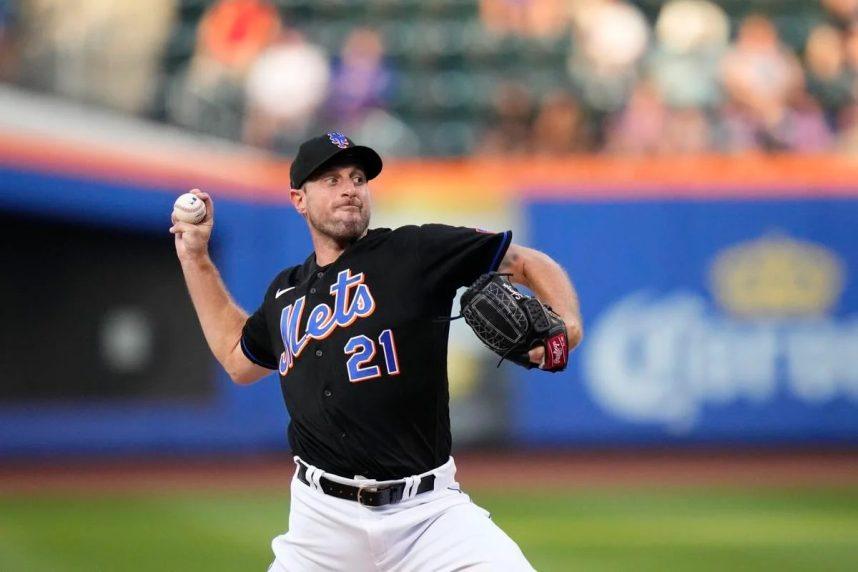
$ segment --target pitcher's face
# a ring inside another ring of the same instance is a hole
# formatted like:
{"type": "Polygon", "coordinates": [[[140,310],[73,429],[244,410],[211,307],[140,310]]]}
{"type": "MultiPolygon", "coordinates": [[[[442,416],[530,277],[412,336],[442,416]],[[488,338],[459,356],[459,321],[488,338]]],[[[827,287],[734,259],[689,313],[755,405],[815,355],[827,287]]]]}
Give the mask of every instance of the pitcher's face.
{"type": "Polygon", "coordinates": [[[292,199],[296,210],[306,218],[310,226],[318,232],[340,242],[348,242],[361,237],[368,227],[370,218],[370,199],[366,176],[362,168],[352,163],[328,168],[305,183],[303,189],[293,190],[292,199]]]}

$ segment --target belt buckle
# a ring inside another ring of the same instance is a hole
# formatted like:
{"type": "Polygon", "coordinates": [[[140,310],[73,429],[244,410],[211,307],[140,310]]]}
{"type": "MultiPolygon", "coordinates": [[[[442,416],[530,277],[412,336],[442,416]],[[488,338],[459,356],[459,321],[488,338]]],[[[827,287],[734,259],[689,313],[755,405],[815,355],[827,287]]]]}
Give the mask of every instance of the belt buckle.
{"type": "Polygon", "coordinates": [[[389,484],[385,485],[371,484],[372,485],[358,486],[357,496],[356,501],[363,506],[376,507],[387,505],[398,504],[402,499],[403,488],[397,484],[389,484]],[[365,491],[375,493],[380,493],[385,496],[380,496],[375,503],[365,502],[361,495],[365,491]]]}
{"type": "Polygon", "coordinates": [[[373,493],[378,492],[378,486],[373,484],[374,485],[359,485],[357,488],[357,496],[356,500],[360,505],[367,506],[374,506],[369,504],[364,503],[361,496],[364,491],[372,492],[373,493]]]}

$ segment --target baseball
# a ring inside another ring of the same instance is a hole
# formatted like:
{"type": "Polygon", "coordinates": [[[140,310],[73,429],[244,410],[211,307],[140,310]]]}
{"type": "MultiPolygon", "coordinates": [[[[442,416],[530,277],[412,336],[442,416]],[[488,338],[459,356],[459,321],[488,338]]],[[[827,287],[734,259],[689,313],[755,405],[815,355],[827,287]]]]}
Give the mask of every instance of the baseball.
{"type": "Polygon", "coordinates": [[[204,201],[192,193],[185,193],[178,197],[174,204],[173,213],[177,220],[193,224],[197,224],[205,218],[206,213],[206,209],[204,201]]]}

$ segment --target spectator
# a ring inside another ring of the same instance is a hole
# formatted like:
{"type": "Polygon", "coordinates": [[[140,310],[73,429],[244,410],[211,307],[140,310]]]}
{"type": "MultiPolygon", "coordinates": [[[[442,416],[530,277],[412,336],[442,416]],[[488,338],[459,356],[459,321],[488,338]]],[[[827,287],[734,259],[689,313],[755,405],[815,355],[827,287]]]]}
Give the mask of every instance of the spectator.
{"type": "Polygon", "coordinates": [[[858,20],[858,0],[822,0],[822,5],[834,19],[835,23],[840,27],[847,28],[858,20]]]}
{"type": "Polygon", "coordinates": [[[256,58],[276,37],[281,24],[274,6],[264,0],[220,0],[205,13],[197,31],[197,41],[191,63],[169,84],[166,104],[168,116],[175,122],[186,127],[231,139],[240,139],[242,132],[245,77],[256,58]]]}
{"type": "Polygon", "coordinates": [[[636,87],[627,107],[609,123],[606,138],[606,151],[611,153],[640,155],[691,154],[708,152],[712,146],[712,136],[710,124],[706,115],[701,109],[693,107],[673,108],[667,106],[654,81],[642,80],[636,87]]]}
{"type": "Polygon", "coordinates": [[[722,65],[722,77],[728,99],[724,110],[728,149],[734,151],[760,146],[773,149],[783,149],[781,140],[777,132],[787,114],[789,101],[802,86],[802,72],[798,60],[780,41],[776,28],[771,21],[759,14],[745,19],[740,26],[736,43],[726,56],[722,65]]]}
{"type": "Polygon", "coordinates": [[[643,15],[639,9],[621,0],[591,0],[578,4],[573,13],[573,21],[575,25],[575,37],[579,44],[569,57],[568,64],[569,73],[578,86],[586,104],[593,109],[602,112],[611,112],[620,109],[625,102],[637,79],[639,63],[647,48],[649,37],[649,28],[643,15]]]}
{"type": "Polygon", "coordinates": [[[197,49],[198,56],[211,60],[229,73],[242,78],[256,57],[276,38],[280,24],[276,10],[267,0],[220,0],[207,11],[199,25],[197,49]]]}
{"type": "Polygon", "coordinates": [[[525,154],[529,152],[530,133],[530,124],[533,112],[533,106],[530,94],[523,86],[515,83],[508,83],[499,87],[493,99],[492,108],[493,119],[489,122],[490,128],[484,133],[481,143],[474,152],[491,155],[508,155],[525,154]]]}
{"type": "Polygon", "coordinates": [[[643,80],[637,84],[626,107],[609,120],[607,125],[605,150],[611,153],[642,155],[659,153],[662,147],[662,139],[669,113],[664,103],[662,96],[652,81],[643,80]]]}
{"type": "Polygon", "coordinates": [[[844,42],[840,32],[832,26],[823,24],[813,28],[806,42],[805,55],[806,74],[808,91],[820,104],[829,125],[834,129],[839,110],[847,105],[852,97],[851,88],[852,82],[846,68],[844,42]]]}
{"type": "Polygon", "coordinates": [[[327,56],[319,47],[306,41],[299,32],[286,29],[277,42],[264,51],[254,63],[248,74],[246,88],[247,115],[244,131],[244,140],[251,144],[278,149],[294,150],[295,143],[304,139],[313,128],[316,115],[327,95],[330,79],[330,70],[327,56]]]}
{"type": "Polygon", "coordinates": [[[790,50],[780,42],[777,30],[770,20],[760,15],[747,17],[742,23],[739,30],[736,44],[725,57],[722,69],[724,84],[731,102],[754,117],[770,123],[783,113],[788,98],[801,84],[801,70],[797,60],[790,50]]]}
{"type": "Polygon", "coordinates": [[[524,37],[554,39],[563,32],[567,26],[566,9],[566,2],[562,0],[480,0],[479,5],[480,17],[484,26],[489,30],[500,35],[514,35],[524,37]]]}
{"type": "Polygon", "coordinates": [[[649,75],[659,89],[668,105],[681,108],[697,107],[711,109],[716,107],[720,99],[719,74],[719,64],[727,45],[729,34],[729,23],[726,15],[720,7],[706,0],[672,0],[662,7],[656,23],[657,44],[648,60],[649,75]]]}
{"type": "Polygon", "coordinates": [[[676,155],[699,154],[711,151],[713,147],[712,129],[708,117],[702,109],[694,107],[671,109],[666,119],[660,152],[664,154],[676,155]]]}
{"type": "Polygon", "coordinates": [[[784,122],[779,127],[779,136],[783,143],[785,148],[800,153],[816,153],[829,150],[833,144],[833,139],[831,131],[826,121],[824,113],[818,102],[803,89],[794,93],[791,99],[788,113],[784,122]]]}
{"type": "MultiPolygon", "coordinates": [[[[374,109],[368,111],[358,122],[353,124],[347,123],[343,124],[347,133],[351,134],[355,140],[362,141],[372,140],[374,149],[384,156],[393,157],[413,157],[419,155],[421,151],[421,140],[411,127],[399,118],[386,111],[379,109],[374,109]]],[[[338,121],[335,125],[341,125],[338,121]]]]}
{"type": "Polygon", "coordinates": [[[19,3],[21,52],[20,79],[26,85],[59,93],[77,99],[114,107],[133,113],[142,113],[148,110],[153,99],[161,56],[175,11],[175,0],[152,0],[148,2],[117,2],[113,0],[90,0],[75,2],[63,0],[42,0],[19,3]]]}
{"type": "Polygon", "coordinates": [[[387,109],[396,86],[396,73],[386,62],[384,44],[381,36],[376,30],[369,28],[357,28],[348,35],[342,47],[338,60],[333,67],[327,105],[327,124],[339,126],[358,140],[373,139],[377,150],[387,156],[412,156],[419,153],[420,145],[419,139],[412,129],[387,109]]]}
{"type": "Polygon", "coordinates": [[[853,154],[858,153],[858,104],[853,103],[840,111],[837,124],[839,129],[837,145],[837,149],[842,152],[853,154]]]}
{"type": "Polygon", "coordinates": [[[858,98],[858,22],[847,31],[843,45],[846,70],[851,85],[850,89],[853,102],[858,98]]]}
{"type": "Polygon", "coordinates": [[[592,139],[586,118],[576,98],[566,91],[554,91],[545,96],[533,126],[531,138],[531,149],[534,154],[543,155],[560,155],[591,150],[592,146],[592,139]]]}
{"type": "Polygon", "coordinates": [[[393,86],[393,72],[384,63],[384,49],[381,37],[376,31],[368,28],[360,28],[351,32],[344,42],[339,59],[333,72],[329,102],[330,111],[337,120],[352,122],[359,120],[368,110],[386,108],[393,86]]]}
{"type": "Polygon", "coordinates": [[[734,152],[755,151],[777,152],[781,151],[820,152],[829,149],[832,144],[832,137],[822,110],[814,99],[802,89],[793,94],[789,103],[783,110],[775,122],[767,123],[749,121],[747,116],[731,111],[726,112],[722,119],[726,138],[725,150],[734,152]]]}

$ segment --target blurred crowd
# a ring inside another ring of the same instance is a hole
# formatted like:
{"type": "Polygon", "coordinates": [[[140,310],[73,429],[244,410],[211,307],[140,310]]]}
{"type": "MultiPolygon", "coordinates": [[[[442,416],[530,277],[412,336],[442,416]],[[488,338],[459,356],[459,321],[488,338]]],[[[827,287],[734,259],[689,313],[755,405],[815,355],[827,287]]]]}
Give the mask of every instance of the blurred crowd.
{"type": "MultiPolygon", "coordinates": [[[[718,3],[707,0],[668,0],[648,14],[639,3],[623,0],[473,0],[474,29],[464,25],[441,42],[468,43],[467,30],[481,37],[521,39],[534,45],[565,42],[566,53],[546,84],[534,85],[514,73],[497,73],[500,80],[477,92],[488,95],[484,113],[467,125],[461,151],[482,154],[558,154],[592,152],[653,155],[710,152],[785,151],[816,152],[858,149],[858,0],[820,0],[816,19],[808,24],[799,46],[787,42],[773,17],[755,12],[732,18],[718,3]]],[[[406,155],[434,152],[415,119],[395,104],[407,86],[406,76],[387,52],[390,37],[370,20],[343,29],[332,46],[290,20],[290,3],[265,0],[223,0],[202,4],[186,58],[169,58],[180,38],[171,33],[184,5],[176,0],[117,1],[111,0],[24,0],[17,4],[0,0],[0,79],[155,118],[196,130],[283,152],[294,152],[294,144],[319,129],[338,128],[358,139],[371,140],[385,152],[406,155]]],[[[458,87],[436,83],[410,96],[431,105],[435,92],[458,87]]],[[[452,128],[431,131],[439,138],[458,136],[452,128]]],[[[458,75],[467,83],[469,70],[465,61],[458,75]]]]}
{"type": "MultiPolygon", "coordinates": [[[[593,0],[560,5],[569,17],[577,49],[568,57],[569,88],[535,97],[522,84],[508,83],[498,94],[495,105],[496,123],[489,129],[482,150],[489,153],[547,153],[591,151],[646,155],[714,152],[783,151],[814,152],[857,149],[858,128],[858,0],[822,0],[821,20],[811,27],[800,54],[785,44],[773,19],[762,14],[750,14],[736,21],[733,35],[727,12],[709,0],[673,0],[663,3],[652,26],[634,4],[617,0],[593,0]]],[[[521,12],[521,2],[507,20],[518,33],[543,33],[543,26],[527,27],[528,18],[521,12]]],[[[516,4],[499,0],[484,0],[493,16],[516,4]]],[[[535,21],[556,23],[559,19],[540,17],[535,21]]]]}

